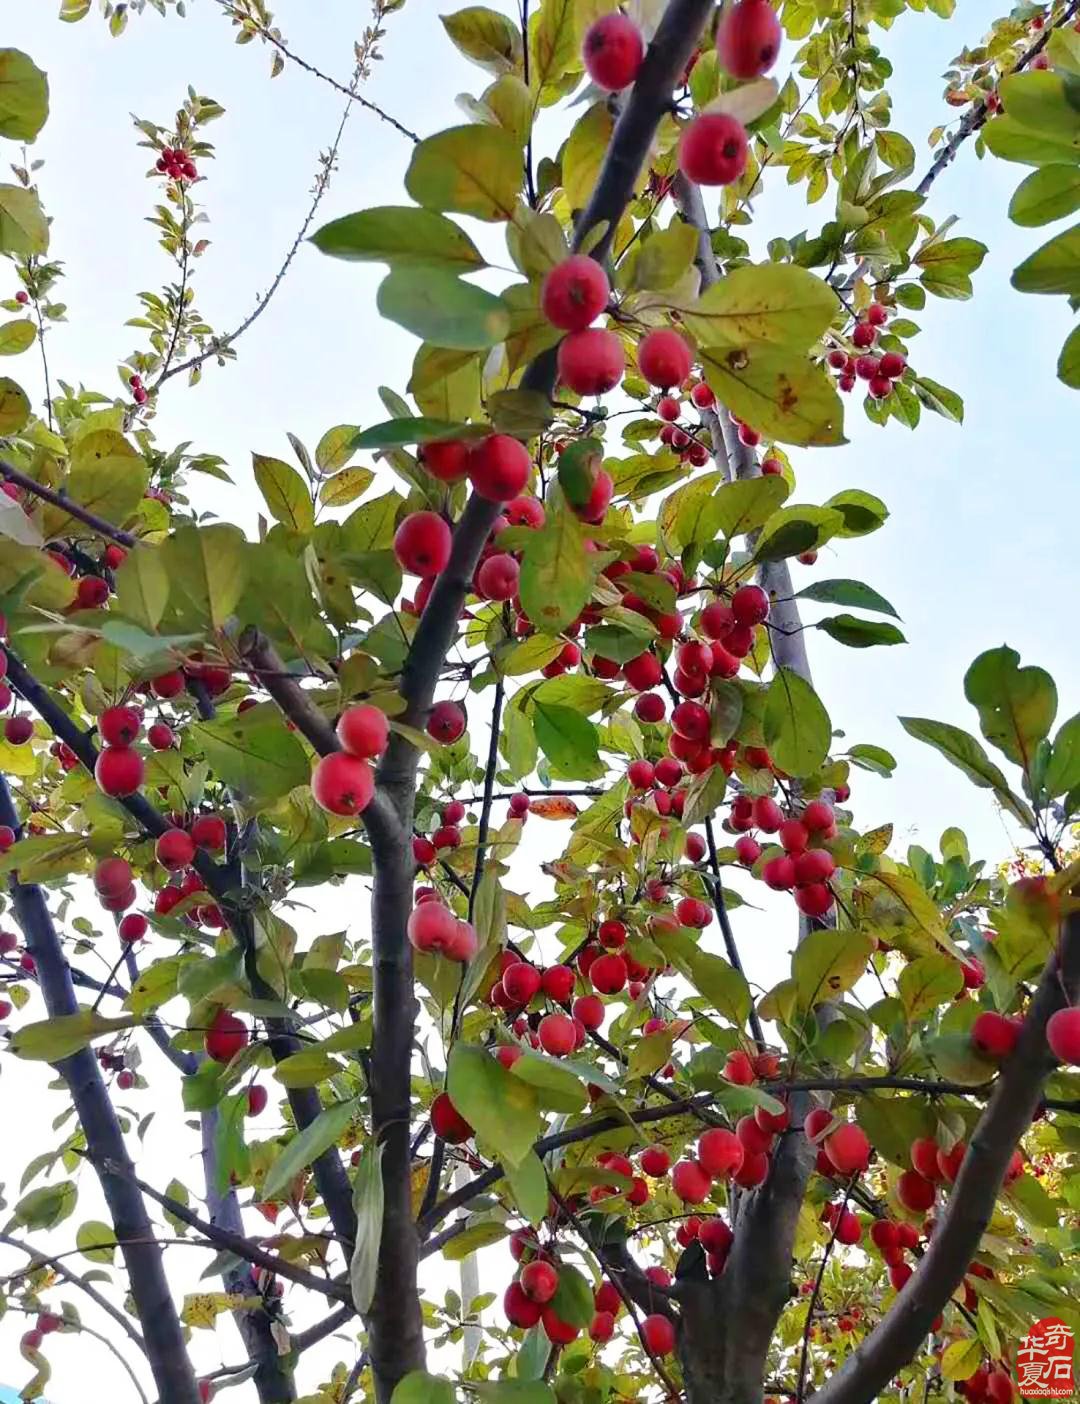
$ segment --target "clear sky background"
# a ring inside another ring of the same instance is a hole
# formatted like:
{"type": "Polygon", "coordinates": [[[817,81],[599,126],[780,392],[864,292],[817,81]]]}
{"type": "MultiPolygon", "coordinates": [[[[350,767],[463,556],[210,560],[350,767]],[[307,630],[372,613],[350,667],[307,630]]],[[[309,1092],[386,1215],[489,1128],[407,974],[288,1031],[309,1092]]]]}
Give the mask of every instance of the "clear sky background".
{"type": "MultiPolygon", "coordinates": [[[[835,575],[864,579],[891,600],[902,616],[908,646],[857,652],[812,634],[809,647],[816,686],[849,740],[884,744],[901,763],[889,783],[855,771],[852,804],[861,827],[894,821],[898,857],[913,840],[933,849],[943,828],[956,823],[969,832],[973,852],[995,861],[1009,853],[1010,838],[987,795],[903,733],[895,717],[911,713],[976,726],[962,695],[962,674],[976,653],[1006,641],[1055,675],[1065,718],[1080,707],[1080,657],[1075,642],[1075,600],[1080,579],[1074,524],[1080,517],[1076,431],[1080,400],[1055,379],[1054,364],[1070,321],[1064,300],[1021,296],[1009,288],[1009,272],[1044,236],[1010,226],[1004,212],[1023,169],[975,157],[971,143],[933,189],[930,213],[962,216],[957,230],[990,246],[970,303],[930,300],[910,356],[916,369],[959,391],[967,407],[962,429],[926,412],[917,432],[872,426],[852,399],[845,448],[794,452],[798,500],[820,502],[841,488],[860,486],[884,498],[893,515],[881,533],[826,548],[812,571],[795,566],[799,584],[835,575]]],[[[6,13],[0,43],[24,48],[50,75],[53,112],[32,154],[45,159],[39,190],[53,220],[52,255],[64,260],[67,277],[55,296],[68,304],[70,322],[49,332],[48,353],[53,377],[115,393],[118,361],[141,343],[124,321],[138,314],[137,293],[172,279],[172,268],[145,221],[155,195],[146,151],[136,146],[131,113],[167,125],[188,84],[223,103],[227,114],[207,131],[218,152],[196,194],[208,209],[210,248],[195,270],[196,304],[217,331],[232,330],[269,285],[304,216],[317,157],[337,129],[344,99],[293,66],[271,82],[268,51],[257,43],[238,49],[215,0],[190,0],[188,19],[136,16],[118,41],[95,16],[75,26],[58,24],[51,1],[24,2],[6,13]]],[[[251,451],[290,457],[286,429],[312,446],[335,423],[369,424],[385,417],[375,390],[382,383],[404,391],[416,342],[374,313],[381,269],[338,263],[305,246],[274,303],[238,346],[239,360],[189,390],[177,378],[166,387],[154,428],[163,447],[182,440],[225,457],[236,488],[196,479],[199,504],[252,525],[260,504],[249,469],[251,451]]],[[[487,81],[444,38],[432,0],[411,0],[388,24],[383,61],[365,93],[423,135],[464,120],[453,101],[457,92],[479,93],[487,81]]],[[[963,5],[950,23],[913,13],[875,37],[894,63],[895,126],[914,141],[924,169],[929,128],[956,115],[942,102],[940,74],[963,44],[978,41],[983,21],[963,5]]],[[[359,108],[352,115],[319,221],[372,205],[401,203],[410,143],[359,108]]],[[[367,7],[343,0],[281,0],[274,15],[295,53],[346,81],[367,7]]],[[[55,1141],[48,1125],[64,1104],[41,1071],[7,1069],[5,1108],[16,1102],[18,1135],[0,1153],[9,1204],[25,1160],[55,1141]]],[[[55,1373],[48,1394],[59,1404],[85,1399],[91,1371],[94,1398],[132,1398],[130,1383],[96,1342],[62,1341],[50,1351],[55,1373]]],[[[737,914],[751,975],[765,985],[780,977],[794,933],[788,906],[737,914]]],[[[832,197],[809,209],[775,172],[759,205],[758,253],[769,237],[820,227],[832,197]]],[[[141,1165],[156,1178],[178,1173],[196,1190],[199,1171],[161,1117],[149,1134],[141,1165]]],[[[550,853],[566,832],[533,823],[516,886],[528,891],[527,865],[550,853]]],[[[15,1341],[25,1323],[11,1316],[0,1322],[0,1377],[23,1382],[15,1341]]],[[[236,1337],[199,1337],[201,1366],[239,1359],[236,1337]]],[[[40,398],[39,364],[33,351],[3,366],[40,398]]],[[[178,1249],[178,1290],[192,1289],[202,1255],[178,1249]]],[[[76,1223],[97,1212],[90,1184],[84,1202],[53,1240],[58,1251],[76,1223]]],[[[557,142],[563,116],[545,115],[541,135],[557,142]]],[[[346,908],[337,893],[324,908],[327,922],[346,908]]],[[[498,232],[486,230],[484,246],[502,253],[498,232]]],[[[151,1048],[147,1070],[169,1077],[151,1048]]],[[[320,1376],[314,1363],[303,1374],[309,1389],[320,1376]]],[[[372,493],[390,485],[383,469],[372,493]]]]}

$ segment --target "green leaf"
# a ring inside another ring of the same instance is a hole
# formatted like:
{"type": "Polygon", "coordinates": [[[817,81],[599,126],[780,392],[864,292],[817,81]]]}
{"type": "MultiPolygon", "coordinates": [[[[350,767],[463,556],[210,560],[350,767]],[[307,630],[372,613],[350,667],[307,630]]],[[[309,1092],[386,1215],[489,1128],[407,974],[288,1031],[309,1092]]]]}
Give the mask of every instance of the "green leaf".
{"type": "Polygon", "coordinates": [[[1080,389],[1080,326],[1076,326],[1070,333],[1062,347],[1057,366],[1058,377],[1064,384],[1074,389],[1080,389]]]}
{"type": "Polygon", "coordinates": [[[509,1235],[509,1229],[502,1223],[490,1221],[473,1224],[447,1243],[442,1250],[443,1257],[450,1261],[461,1261],[479,1249],[500,1242],[509,1235]]]}
{"type": "Polygon", "coordinates": [[[595,1313],[593,1287],[579,1270],[563,1262],[559,1268],[558,1288],[550,1304],[560,1319],[582,1330],[590,1324],[595,1313]]]}
{"type": "Polygon", "coordinates": [[[325,432],[320,439],[315,451],[315,460],[320,473],[331,474],[345,467],[355,451],[353,441],[359,432],[358,426],[350,425],[337,425],[325,432]]]}
{"type": "Polygon", "coordinates": [[[990,121],[983,129],[983,139],[988,150],[1001,159],[1039,167],[1051,164],[1075,163],[1077,159],[1074,143],[1068,135],[1060,131],[1036,131],[1023,125],[1010,114],[1002,114],[990,121]]]}
{"type": "Polygon", "coordinates": [[[374,473],[369,469],[361,467],[350,467],[337,472],[323,483],[319,493],[319,500],[322,505],[331,506],[342,506],[347,505],[363,494],[374,480],[374,473]]]}
{"type": "Polygon", "coordinates": [[[416,266],[436,267],[459,273],[486,268],[486,262],[468,235],[453,222],[435,211],[408,206],[389,206],[369,209],[339,218],[322,227],[310,239],[324,254],[351,261],[382,261],[393,267],[416,266]]]}
{"type": "Polygon", "coordinates": [[[955,392],[925,377],[917,377],[913,383],[914,392],[919,402],[928,409],[955,423],[962,423],[964,415],[963,399],[955,392]]]}
{"type": "Polygon", "coordinates": [[[643,241],[633,266],[632,285],[635,289],[660,291],[674,287],[690,268],[697,252],[698,238],[697,231],[687,223],[677,219],[667,229],[659,230],[643,241]]]}
{"type": "Polygon", "coordinates": [[[754,347],[744,348],[710,347],[699,352],[706,379],[720,401],[733,413],[767,437],[783,443],[805,446],[835,445],[843,442],[843,408],[832,381],[823,369],[800,354],[781,349],[754,347]]]}
{"type": "Polygon", "coordinates": [[[171,584],[169,618],[175,613],[178,626],[222,629],[240,599],[247,577],[247,541],[236,527],[222,523],[203,527],[183,526],[160,547],[171,584]]]}
{"type": "Polygon", "coordinates": [[[687,961],[688,976],[698,991],[710,1004],[717,1014],[739,1027],[746,1024],[753,1002],[746,978],[721,957],[696,948],[687,961]]]}
{"type": "Polygon", "coordinates": [[[1062,75],[1049,71],[1029,70],[1023,73],[1009,75],[1001,82],[1000,91],[1003,106],[1010,117],[1024,127],[1039,133],[1080,142],[1080,108],[1075,104],[1074,95],[1062,75]]]}
{"type": "Polygon", "coordinates": [[[668,1029],[641,1037],[632,1045],[626,1074],[630,1079],[648,1077],[663,1068],[670,1060],[675,1037],[673,1029],[668,1029]]]}
{"type": "Polygon", "coordinates": [[[1032,666],[1019,668],[1020,654],[1005,646],[982,653],[969,667],[964,680],[965,697],[978,710],[982,735],[1011,761],[1029,773],[1036,745],[1048,735],[1057,712],[1057,690],[1052,678],[1045,670],[1032,666]]]}
{"type": "Polygon", "coordinates": [[[1061,725],[1054,740],[1050,759],[1044,779],[1044,786],[1047,794],[1052,797],[1065,794],[1080,784],[1080,712],[1061,725]]]}
{"type": "Polygon", "coordinates": [[[1034,171],[1022,181],[1012,197],[1008,213],[1013,222],[1025,227],[1037,227],[1067,216],[1080,207],[1080,167],[1063,164],[1051,164],[1034,171]]]}
{"type": "Polygon", "coordinates": [[[117,610],[128,620],[149,631],[155,630],[163,615],[169,597],[170,583],[161,552],[152,545],[141,545],[129,552],[116,573],[117,610]]]}
{"type": "Polygon", "coordinates": [[[538,1227],[546,1217],[549,1201],[547,1178],[542,1163],[534,1152],[530,1150],[517,1167],[506,1167],[506,1179],[519,1211],[531,1224],[538,1227]]]}
{"type": "Polygon", "coordinates": [[[1080,223],[1050,240],[1016,268],[1011,279],[1012,286],[1021,292],[1038,293],[1059,293],[1074,296],[1080,295],[1080,223]]]}
{"type": "Polygon", "coordinates": [[[36,193],[21,186],[2,184],[0,188],[0,252],[23,258],[47,253],[49,239],[49,227],[36,193]]]}
{"type": "Polygon", "coordinates": [[[492,126],[468,125],[445,130],[421,142],[414,150],[405,180],[408,193],[419,204],[428,209],[462,213],[487,221],[510,220],[521,189],[522,169],[520,146],[514,137],[500,128],[492,126]]]}
{"type": "Polygon", "coordinates": [[[252,458],[256,483],[272,517],[290,529],[304,535],[310,533],[314,526],[314,509],[307,483],[298,471],[282,460],[253,453],[252,458]]]}
{"type": "Polygon", "coordinates": [[[414,267],[391,272],[380,286],[376,300],[380,314],[433,345],[454,349],[471,350],[485,349],[504,340],[510,329],[510,312],[498,297],[457,277],[453,273],[438,268],[414,267]]]}
{"type": "Polygon", "coordinates": [[[1028,1226],[1042,1228],[1057,1228],[1061,1221],[1062,1204],[1052,1199],[1039,1180],[1029,1174],[1022,1174],[1005,1190],[1005,1196],[1019,1212],[1020,1216],[1028,1226]]]}
{"type": "Polygon", "coordinates": [[[575,620],[591,596],[597,573],[604,561],[603,557],[586,551],[584,532],[577,518],[559,502],[548,511],[543,527],[530,533],[524,548],[520,578],[520,596],[523,610],[538,629],[549,634],[559,634],[575,620]]]}
{"type": "Polygon", "coordinates": [[[822,764],[827,756],[831,737],[831,724],[828,714],[811,684],[789,668],[779,668],[771,681],[766,694],[763,723],[765,743],[778,767],[797,777],[810,775],[822,764]]]}
{"type": "Polygon", "coordinates": [[[12,436],[20,432],[29,421],[31,414],[31,404],[25,392],[14,380],[6,377],[0,377],[0,436],[12,436]]]}
{"type": "Polygon", "coordinates": [[[272,718],[262,718],[260,713],[259,719],[248,721],[241,715],[193,725],[189,730],[193,739],[201,748],[216,777],[225,785],[258,802],[265,802],[282,797],[298,786],[310,781],[310,767],[304,748],[296,735],[288,731],[282,722],[272,718]]]}
{"type": "Polygon", "coordinates": [[[41,130],[48,116],[49,104],[48,78],[23,51],[13,48],[0,49],[0,137],[19,142],[33,142],[41,130]]]}
{"type": "MultiPolygon", "coordinates": [[[[103,429],[86,433],[74,447],[65,490],[71,501],[112,523],[121,524],[136,510],[144,495],[149,479],[148,469],[142,456],[118,431],[103,429]]],[[[72,530],[77,520],[65,508],[49,506],[44,513],[44,528],[49,536],[65,535],[72,530]]]]}
{"type": "Polygon", "coordinates": [[[498,1152],[506,1165],[519,1166],[539,1135],[542,1125],[536,1090],[521,1080],[514,1077],[491,1055],[482,1049],[459,1040],[454,1045],[449,1056],[447,1089],[455,1107],[485,1141],[498,1152]]]}
{"type": "Polygon", "coordinates": [[[29,318],[5,322],[0,327],[0,355],[11,355],[20,354],[26,350],[34,343],[37,333],[35,325],[29,318]]]}
{"type": "Polygon", "coordinates": [[[454,1404],[457,1397],[452,1381],[442,1376],[433,1376],[423,1371],[412,1371],[401,1379],[395,1388],[391,1397],[390,1404],[454,1404]]]}
{"type": "Polygon", "coordinates": [[[117,1242],[116,1233],[112,1227],[104,1222],[90,1220],[80,1225],[76,1232],[76,1245],[83,1256],[93,1262],[109,1264],[113,1263],[117,1242]]]}
{"type": "MultiPolygon", "coordinates": [[[[312,1087],[342,1072],[342,1064],[320,1049],[305,1049],[281,1059],[274,1067],[274,1077],[287,1088],[312,1087]]],[[[332,976],[331,972],[309,971],[304,973],[305,984],[321,974],[340,981],[341,977],[332,976]]]]}
{"type": "Polygon", "coordinates": [[[777,561],[793,557],[809,550],[817,549],[843,530],[844,518],[839,510],[823,507],[797,504],[775,511],[763,526],[755,548],[754,560],[759,561],[777,561]]]}
{"type": "Polygon", "coordinates": [[[425,417],[412,418],[396,418],[357,433],[350,444],[352,450],[375,449],[391,449],[443,439],[464,438],[474,438],[486,431],[450,421],[425,417]]]}
{"type": "Polygon", "coordinates": [[[889,515],[888,509],[880,499],[870,493],[857,489],[848,489],[834,495],[823,504],[824,508],[841,512],[843,524],[836,534],[848,538],[866,535],[880,528],[889,515]]]}
{"type": "Polygon", "coordinates": [[[59,1016],[22,1025],[11,1036],[9,1048],[16,1056],[29,1061],[44,1061],[54,1063],[86,1048],[93,1040],[105,1034],[135,1027],[142,1021],[131,1015],[108,1018],[94,1011],[83,1010],[75,1014],[59,1016]]]}
{"type": "Polygon", "coordinates": [[[460,52],[487,71],[497,75],[517,71],[522,65],[522,42],[519,28],[506,16],[483,6],[469,6],[453,14],[439,16],[447,33],[460,52]]]}
{"type": "MultiPolygon", "coordinates": [[[[587,7],[572,0],[541,0],[539,15],[530,33],[530,86],[544,99],[544,89],[556,85],[570,66],[579,64],[580,41],[582,32],[575,11],[587,7]]],[[[554,100],[560,93],[555,91],[549,100],[554,100]]]]}
{"type": "Polygon", "coordinates": [[[538,743],[552,764],[553,772],[560,778],[595,779],[604,775],[604,768],[599,759],[599,734],[595,725],[570,707],[538,703],[533,714],[533,722],[538,743]]]}
{"type": "Polygon", "coordinates": [[[971,296],[972,288],[970,274],[980,266],[987,251],[986,246],[972,238],[932,240],[916,253],[914,263],[924,269],[920,280],[928,291],[938,296],[949,298],[965,298],[971,296]]]}
{"type": "MultiPolygon", "coordinates": [[[[495,392],[488,396],[485,407],[497,432],[525,439],[538,435],[554,420],[555,412],[547,396],[535,391],[516,389],[495,392]]],[[[565,452],[559,462],[560,472],[563,458],[567,457],[565,452]]]]}
{"type": "Polygon", "coordinates": [[[808,599],[815,602],[836,604],[876,611],[890,615],[895,618],[900,617],[892,606],[884,597],[862,582],[850,579],[819,580],[797,592],[796,599],[808,599]]]}
{"type": "Polygon", "coordinates": [[[720,531],[728,540],[758,530],[773,516],[790,493],[790,486],[779,474],[729,482],[720,486],[699,515],[708,521],[710,538],[720,531]]]}
{"type": "Polygon", "coordinates": [[[267,1170],[261,1193],[264,1200],[272,1200],[279,1197],[298,1174],[339,1141],[359,1109],[360,1099],[354,1098],[323,1109],[313,1121],[287,1144],[267,1170]]]}
{"type": "MultiPolygon", "coordinates": [[[[500,1381],[472,1382],[471,1388],[481,1400],[488,1401],[492,1404],[557,1404],[557,1396],[552,1388],[539,1380],[505,1379],[500,1381]]],[[[544,1341],[546,1354],[546,1339],[541,1329],[540,1334],[544,1341]]],[[[560,1276],[564,1269],[560,1266],[560,1276]]]]}
{"type": "Polygon", "coordinates": [[[853,987],[861,977],[875,946],[871,938],[853,929],[817,929],[809,932],[800,942],[793,956],[792,971],[801,1008],[809,1009],[853,987]]]}
{"type": "Polygon", "coordinates": [[[579,117],[569,135],[562,152],[562,184],[571,209],[585,209],[597,180],[609,147],[615,122],[606,102],[597,102],[579,117]]]}
{"type": "Polygon", "coordinates": [[[829,326],[836,311],[836,295],[819,276],[792,264],[771,263],[738,267],[707,289],[695,303],[681,309],[682,320],[690,334],[703,346],[718,347],[771,343],[793,351],[803,351],[817,341],[829,326]]]}
{"type": "Polygon", "coordinates": [[[861,768],[888,778],[896,768],[897,763],[895,757],[884,748],[867,744],[859,744],[849,748],[847,755],[851,762],[861,768]]]}
{"type": "Polygon", "coordinates": [[[848,614],[841,614],[819,621],[815,626],[837,641],[850,647],[863,648],[881,644],[888,645],[905,643],[906,639],[897,627],[884,621],[870,621],[848,614]]]}
{"type": "Polygon", "coordinates": [[[41,1187],[22,1197],[15,1205],[13,1211],[16,1222],[30,1229],[51,1229],[66,1219],[73,1213],[78,1195],[76,1185],[71,1180],[41,1187]]]}
{"type": "Polygon", "coordinates": [[[1034,830],[1034,817],[1026,802],[1012,792],[1003,773],[990,759],[978,741],[962,729],[949,724],[921,718],[899,717],[900,722],[909,735],[934,747],[971,779],[976,786],[993,790],[999,803],[1026,827],[1034,830]]]}
{"type": "Polygon", "coordinates": [[[540,1103],[554,1111],[570,1113],[582,1110],[588,1104],[588,1095],[585,1087],[579,1078],[564,1065],[530,1049],[526,1049],[510,1069],[512,1075],[538,1090],[540,1103]]]}
{"type": "Polygon", "coordinates": [[[977,1336],[951,1342],[943,1352],[941,1360],[941,1373],[945,1380],[965,1380],[974,1375],[982,1363],[983,1355],[983,1347],[977,1336]]]}
{"type": "Polygon", "coordinates": [[[901,970],[898,981],[899,994],[909,1021],[917,1022],[957,995],[963,986],[963,976],[958,962],[945,954],[936,952],[913,959],[901,970]]]}
{"type": "Polygon", "coordinates": [[[856,1120],[881,1155],[894,1164],[906,1170],[910,1167],[910,1149],[912,1142],[917,1139],[934,1137],[937,1128],[935,1115],[928,1103],[918,1097],[882,1096],[859,1096],[855,1103],[856,1120]]]}
{"type": "Polygon", "coordinates": [[[382,1169],[383,1145],[369,1144],[363,1150],[354,1183],[353,1202],[357,1220],[357,1235],[350,1263],[350,1286],[353,1303],[358,1313],[366,1315],[374,1296],[383,1223],[384,1197],[382,1169]]]}

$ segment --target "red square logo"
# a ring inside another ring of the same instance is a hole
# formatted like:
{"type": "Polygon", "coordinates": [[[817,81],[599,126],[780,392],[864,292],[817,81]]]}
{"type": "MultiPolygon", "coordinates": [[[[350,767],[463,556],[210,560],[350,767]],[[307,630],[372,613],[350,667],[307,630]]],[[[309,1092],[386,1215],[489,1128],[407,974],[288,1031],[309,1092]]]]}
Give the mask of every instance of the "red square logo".
{"type": "Polygon", "coordinates": [[[1073,1367],[1074,1339],[1073,1330],[1058,1318],[1049,1317],[1038,1321],[1021,1341],[1017,1354],[1017,1383],[1020,1394],[1026,1398],[1071,1398],[1075,1392],[1073,1367]]]}

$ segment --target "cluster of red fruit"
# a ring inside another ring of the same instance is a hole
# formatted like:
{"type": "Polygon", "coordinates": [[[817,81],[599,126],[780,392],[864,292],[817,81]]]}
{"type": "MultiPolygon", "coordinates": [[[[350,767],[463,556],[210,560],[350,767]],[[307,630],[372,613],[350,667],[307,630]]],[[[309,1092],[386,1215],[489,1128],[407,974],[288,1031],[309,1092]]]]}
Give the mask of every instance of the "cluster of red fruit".
{"type": "MultiPolygon", "coordinates": [[[[743,175],[748,159],[748,140],[744,126],[730,113],[708,110],[692,120],[682,131],[678,153],[679,166],[686,177],[699,185],[729,185],[743,175]]],[[[765,73],[774,65],[781,42],[781,27],[769,0],[738,0],[725,7],[717,32],[717,51],[722,66],[734,77],[745,80],[765,73]]],[[[643,63],[645,46],[640,30],[628,17],[615,13],[596,21],[584,36],[583,63],[592,81],[607,91],[621,91],[634,82],[643,63]]]]}
{"type": "Polygon", "coordinates": [[[178,147],[165,147],[155,164],[156,171],[175,181],[194,181],[197,177],[197,171],[194,161],[187,152],[178,147]]]}
{"type": "MultiPolygon", "coordinates": [[[[517,1277],[507,1287],[503,1300],[503,1309],[510,1324],[524,1331],[540,1324],[549,1340],[558,1347],[568,1345],[578,1337],[581,1329],[561,1319],[553,1305],[559,1286],[559,1263],[554,1247],[542,1246],[532,1229],[512,1233],[509,1243],[511,1255],[521,1266],[517,1277]]],[[[623,1300],[613,1283],[604,1280],[594,1290],[594,1314],[588,1329],[590,1340],[603,1345],[613,1338],[617,1318],[623,1306],[623,1300]]],[[[667,1315],[652,1312],[642,1319],[640,1330],[645,1347],[653,1357],[669,1355],[674,1349],[676,1341],[674,1324],[667,1315]]],[[[663,1268],[650,1268],[646,1275],[659,1286],[670,1285],[670,1276],[663,1268]]],[[[609,1162],[626,1160],[614,1155],[607,1158],[609,1162]]]]}
{"type": "MultiPolygon", "coordinates": [[[[786,817],[782,807],[771,797],[739,793],[732,802],[728,826],[741,834],[734,845],[737,858],[747,867],[754,868],[767,886],[776,891],[793,891],[796,907],[807,916],[819,918],[831,910],[836,898],[829,884],[836,867],[833,857],[823,845],[835,839],[837,831],[833,810],[825,801],[815,800],[806,805],[798,816],[786,817]],[[774,844],[766,848],[748,831],[753,829],[778,837],[780,852],[774,844]]],[[[846,786],[835,793],[846,798],[846,786]]]]}
{"type": "Polygon", "coordinates": [[[867,382],[867,392],[873,399],[882,400],[891,394],[894,382],[903,376],[907,366],[906,358],[898,352],[888,351],[879,356],[870,353],[870,348],[876,343],[879,328],[888,320],[888,310],[882,303],[875,302],[870,304],[862,318],[857,321],[852,333],[852,342],[859,354],[850,354],[839,347],[832,350],[826,355],[829,366],[838,372],[837,388],[846,393],[852,391],[858,379],[867,382]]]}
{"type": "MultiPolygon", "coordinates": [[[[1004,1015],[996,1011],[984,1011],[975,1018],[971,1028],[970,1037],[973,1048],[984,1057],[997,1061],[1008,1057],[1016,1047],[1024,1026],[1023,1017],[1004,1015]]],[[[1051,1051],[1059,1061],[1072,1065],[1080,1065],[1080,1006],[1059,1009],[1049,1019],[1046,1026],[1046,1039],[1051,1051]]]]}
{"type": "Polygon", "coordinates": [[[129,376],[129,385],[131,388],[133,398],[138,405],[144,404],[148,398],[148,393],[143,383],[140,375],[136,373],[129,376]]]}
{"type": "Polygon", "coordinates": [[[459,918],[444,903],[435,889],[430,887],[417,888],[415,904],[407,924],[407,936],[412,946],[418,951],[434,955],[439,955],[456,962],[467,962],[475,956],[478,948],[477,932],[469,921],[459,918]]]}
{"type": "Polygon", "coordinates": [[[43,1343],[44,1337],[61,1329],[64,1323],[62,1318],[53,1313],[45,1311],[37,1315],[34,1327],[24,1333],[20,1340],[20,1344],[24,1351],[38,1351],[43,1343]]]}
{"type": "Polygon", "coordinates": [[[370,802],[374,793],[374,779],[370,762],[384,752],[389,742],[390,728],[387,715],[377,707],[367,704],[357,704],[346,709],[337,722],[336,735],[342,749],[320,758],[314,769],[311,784],[313,799],[327,812],[341,816],[354,816],[360,814],[370,802]]]}

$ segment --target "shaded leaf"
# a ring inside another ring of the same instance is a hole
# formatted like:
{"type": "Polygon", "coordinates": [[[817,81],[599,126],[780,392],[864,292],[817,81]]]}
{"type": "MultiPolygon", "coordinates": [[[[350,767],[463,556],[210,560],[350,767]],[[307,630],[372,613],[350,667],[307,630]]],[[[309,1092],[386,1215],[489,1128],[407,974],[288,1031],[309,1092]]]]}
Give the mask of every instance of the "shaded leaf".
{"type": "Polygon", "coordinates": [[[503,340],[510,329],[509,311],[497,296],[462,280],[447,270],[416,266],[407,270],[393,270],[380,286],[377,297],[378,309],[381,315],[435,346],[466,350],[485,349],[503,340]]]}
{"type": "Polygon", "coordinates": [[[369,209],[334,220],[317,231],[310,240],[324,253],[344,260],[385,262],[392,267],[421,265],[463,272],[484,268],[486,264],[475,244],[459,226],[434,210],[405,206],[389,206],[369,209]]]}
{"type": "Polygon", "coordinates": [[[831,724],[828,714],[811,684],[789,668],[779,668],[767,689],[763,723],[765,743],[778,767],[795,776],[811,775],[827,757],[831,736],[831,724]]]}

